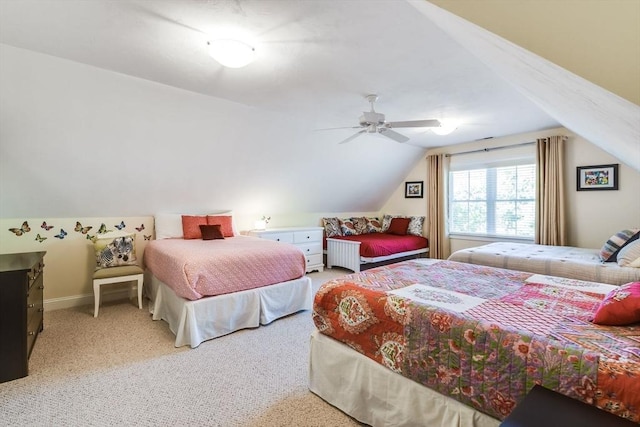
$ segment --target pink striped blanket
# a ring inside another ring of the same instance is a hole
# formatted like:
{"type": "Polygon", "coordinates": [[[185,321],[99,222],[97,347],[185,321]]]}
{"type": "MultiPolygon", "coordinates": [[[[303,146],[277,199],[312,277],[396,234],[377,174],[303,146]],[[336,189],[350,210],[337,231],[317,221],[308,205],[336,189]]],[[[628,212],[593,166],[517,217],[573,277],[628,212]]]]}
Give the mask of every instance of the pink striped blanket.
{"type": "Polygon", "coordinates": [[[144,252],[144,262],[147,269],[157,278],[172,288],[177,295],[190,300],[196,300],[204,297],[231,293],[270,285],[299,278],[305,274],[305,258],[303,252],[294,245],[246,236],[237,236],[218,240],[202,240],[166,239],[150,241],[144,252]]]}

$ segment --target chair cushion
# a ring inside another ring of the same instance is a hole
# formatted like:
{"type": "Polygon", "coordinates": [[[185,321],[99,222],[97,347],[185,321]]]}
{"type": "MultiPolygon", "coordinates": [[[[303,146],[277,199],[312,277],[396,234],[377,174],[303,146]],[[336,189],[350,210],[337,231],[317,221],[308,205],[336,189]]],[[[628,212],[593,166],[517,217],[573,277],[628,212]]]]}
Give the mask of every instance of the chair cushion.
{"type": "Polygon", "coordinates": [[[126,266],[121,266],[102,269],[97,270],[94,272],[93,279],[99,279],[115,277],[132,275],[139,274],[144,274],[143,269],[136,265],[128,265],[126,266]]]}

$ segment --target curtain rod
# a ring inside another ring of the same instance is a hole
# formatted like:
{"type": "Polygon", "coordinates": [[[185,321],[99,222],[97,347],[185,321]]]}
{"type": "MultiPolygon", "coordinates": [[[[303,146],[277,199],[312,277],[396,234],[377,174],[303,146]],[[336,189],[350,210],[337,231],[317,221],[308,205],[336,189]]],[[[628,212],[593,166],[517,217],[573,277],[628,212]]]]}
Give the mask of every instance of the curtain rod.
{"type": "Polygon", "coordinates": [[[492,147],[481,149],[462,152],[457,153],[445,154],[445,157],[451,157],[456,155],[460,155],[481,152],[487,152],[495,150],[511,148],[515,147],[520,146],[535,144],[535,141],[529,141],[531,142],[527,142],[516,144],[504,146],[492,147]]]}

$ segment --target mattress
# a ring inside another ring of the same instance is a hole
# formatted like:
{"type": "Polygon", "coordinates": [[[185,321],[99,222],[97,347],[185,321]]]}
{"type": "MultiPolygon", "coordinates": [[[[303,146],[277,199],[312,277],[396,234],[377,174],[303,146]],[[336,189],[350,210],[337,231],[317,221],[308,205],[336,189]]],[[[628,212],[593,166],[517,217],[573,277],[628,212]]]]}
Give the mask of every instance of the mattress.
{"type": "Polygon", "coordinates": [[[237,236],[218,240],[182,239],[172,239],[152,240],[145,249],[144,260],[146,268],[157,278],[171,288],[180,297],[190,300],[195,300],[208,296],[222,295],[288,281],[305,276],[305,254],[295,245],[247,236],[237,236]]]}
{"type": "Polygon", "coordinates": [[[590,249],[562,246],[554,246],[501,242],[497,242],[481,246],[457,251],[450,256],[449,260],[490,266],[542,274],[617,285],[640,280],[640,268],[628,267],[621,267],[615,262],[601,263],[598,249],[590,249]]]}
{"type": "MultiPolygon", "coordinates": [[[[428,248],[428,241],[425,237],[412,235],[395,235],[384,233],[369,233],[360,235],[348,236],[334,236],[332,239],[360,242],[359,253],[361,257],[374,258],[387,256],[405,252],[428,248]]],[[[326,239],[325,241],[325,249],[326,247],[326,239]]]]}
{"type": "Polygon", "coordinates": [[[399,263],[336,279],[322,285],[315,296],[313,318],[319,332],[346,344],[354,350],[394,372],[496,419],[504,419],[533,386],[537,384],[635,421],[640,420],[640,326],[616,327],[594,325],[588,321],[601,300],[615,286],[456,262],[423,259],[399,263]]]}

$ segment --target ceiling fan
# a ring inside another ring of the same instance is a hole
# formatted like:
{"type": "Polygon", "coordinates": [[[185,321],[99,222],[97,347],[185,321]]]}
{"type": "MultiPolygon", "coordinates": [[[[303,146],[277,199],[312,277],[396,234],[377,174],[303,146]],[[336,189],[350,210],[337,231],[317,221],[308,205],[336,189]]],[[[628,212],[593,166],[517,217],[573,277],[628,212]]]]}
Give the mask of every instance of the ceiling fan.
{"type": "Polygon", "coordinates": [[[409,138],[393,130],[395,128],[441,127],[440,121],[433,119],[408,121],[388,122],[385,121],[385,115],[375,111],[374,104],[379,97],[374,94],[365,96],[371,106],[371,111],[362,113],[364,114],[359,118],[359,126],[350,127],[348,128],[362,129],[355,134],[340,142],[340,144],[346,143],[366,133],[377,133],[401,143],[409,141],[409,138]]]}

